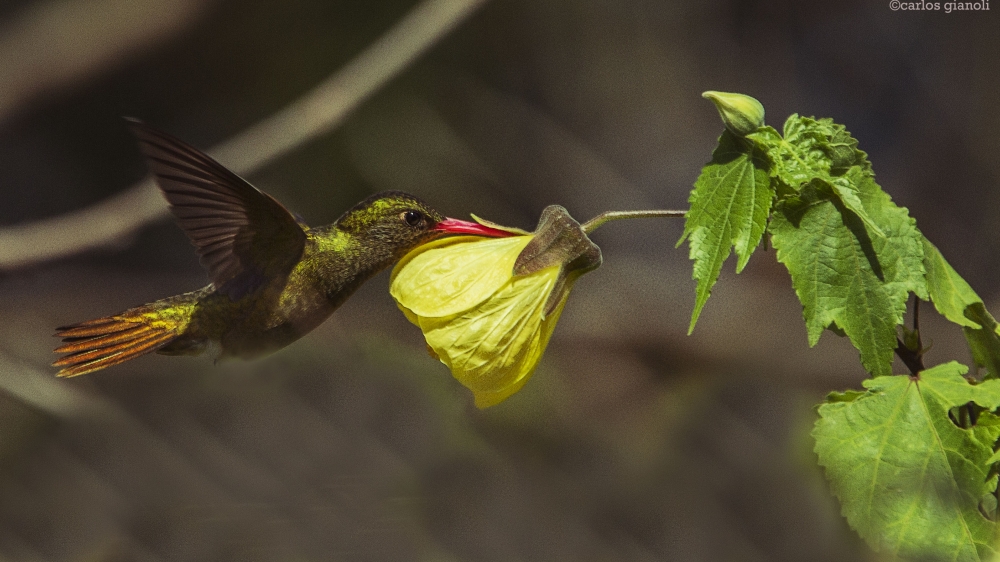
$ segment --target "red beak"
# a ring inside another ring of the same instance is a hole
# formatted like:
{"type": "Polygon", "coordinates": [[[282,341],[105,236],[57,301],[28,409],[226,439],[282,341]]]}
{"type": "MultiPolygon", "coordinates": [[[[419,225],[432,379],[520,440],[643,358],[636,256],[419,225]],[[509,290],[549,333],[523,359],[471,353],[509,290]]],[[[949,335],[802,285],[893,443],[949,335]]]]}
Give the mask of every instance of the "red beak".
{"type": "Polygon", "coordinates": [[[477,223],[451,218],[447,218],[437,223],[433,230],[459,234],[466,234],[490,237],[505,237],[514,236],[515,234],[510,232],[482,225],[477,223]]]}

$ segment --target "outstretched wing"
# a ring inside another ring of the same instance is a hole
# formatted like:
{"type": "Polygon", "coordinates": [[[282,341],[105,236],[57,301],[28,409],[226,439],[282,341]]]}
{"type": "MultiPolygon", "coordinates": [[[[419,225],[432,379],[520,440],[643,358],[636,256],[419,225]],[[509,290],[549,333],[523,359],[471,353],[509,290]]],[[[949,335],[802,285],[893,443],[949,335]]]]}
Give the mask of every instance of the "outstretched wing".
{"type": "Polygon", "coordinates": [[[291,213],[272,197],[262,192],[202,152],[137,120],[128,119],[131,129],[138,139],[140,147],[179,225],[191,240],[217,289],[235,300],[258,288],[268,280],[288,274],[301,257],[307,236],[291,213]]]}

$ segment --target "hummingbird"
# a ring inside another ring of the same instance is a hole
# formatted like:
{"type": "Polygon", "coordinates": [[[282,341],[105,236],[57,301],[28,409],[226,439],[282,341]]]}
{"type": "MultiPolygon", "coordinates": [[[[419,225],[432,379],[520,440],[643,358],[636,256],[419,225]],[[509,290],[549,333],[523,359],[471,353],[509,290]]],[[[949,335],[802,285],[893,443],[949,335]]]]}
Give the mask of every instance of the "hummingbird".
{"type": "Polygon", "coordinates": [[[53,363],[59,376],[68,377],[96,371],[153,352],[168,355],[199,355],[215,342],[221,349],[219,359],[230,357],[250,359],[284,348],[321,324],[366,281],[421,244],[450,233],[505,237],[507,233],[484,225],[445,217],[416,197],[397,190],[374,194],[345,211],[334,223],[312,229],[274,199],[199,150],[140,121],[126,119],[177,223],[193,244],[212,282],[206,287],[125,310],[117,314],[58,328],[55,335],[64,341],[54,352],[67,354],[53,363]]]}

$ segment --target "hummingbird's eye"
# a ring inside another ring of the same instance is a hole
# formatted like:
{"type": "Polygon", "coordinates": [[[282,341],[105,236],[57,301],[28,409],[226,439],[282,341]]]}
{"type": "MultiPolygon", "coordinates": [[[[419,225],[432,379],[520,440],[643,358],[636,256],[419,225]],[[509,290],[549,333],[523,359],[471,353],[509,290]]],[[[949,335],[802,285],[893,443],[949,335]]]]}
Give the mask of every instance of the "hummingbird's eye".
{"type": "Polygon", "coordinates": [[[424,219],[423,215],[419,211],[409,210],[401,213],[401,219],[408,225],[412,227],[416,227],[423,223],[424,219]]]}

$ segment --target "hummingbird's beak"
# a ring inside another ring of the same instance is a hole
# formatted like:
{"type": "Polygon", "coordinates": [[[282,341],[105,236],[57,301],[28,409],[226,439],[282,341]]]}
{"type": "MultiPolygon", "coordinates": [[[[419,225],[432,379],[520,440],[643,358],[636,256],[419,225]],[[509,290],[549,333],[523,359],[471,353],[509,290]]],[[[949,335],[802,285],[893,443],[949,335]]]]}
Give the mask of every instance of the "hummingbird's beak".
{"type": "Polygon", "coordinates": [[[490,237],[505,237],[514,236],[514,233],[494,228],[477,223],[451,218],[447,218],[437,223],[433,230],[443,232],[459,234],[466,234],[490,237]]]}

